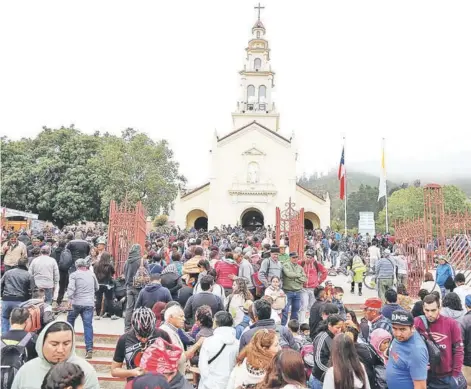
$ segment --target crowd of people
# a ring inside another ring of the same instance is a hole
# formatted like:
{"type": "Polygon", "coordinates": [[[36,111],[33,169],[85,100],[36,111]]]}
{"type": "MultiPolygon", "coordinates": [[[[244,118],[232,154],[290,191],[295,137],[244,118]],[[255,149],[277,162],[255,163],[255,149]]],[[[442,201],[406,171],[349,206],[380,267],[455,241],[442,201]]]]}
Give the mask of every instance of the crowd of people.
{"type": "Polygon", "coordinates": [[[87,361],[93,358],[93,321],[124,318],[124,333],[118,338],[111,366],[111,375],[124,379],[128,389],[153,388],[189,389],[195,385],[202,389],[270,388],[383,389],[465,388],[471,377],[471,293],[463,274],[455,274],[446,257],[440,257],[435,281],[432,274],[427,274],[416,301],[407,294],[407,260],[389,237],[340,237],[338,233],[318,230],[307,234],[304,252],[290,251],[288,237],[277,242],[269,228],[250,231],[228,226],[208,233],[195,231],[175,231],[167,234],[151,233],[144,247],[132,244],[122,274],[116,275],[113,259],[107,251],[105,237],[78,230],[47,239],[37,235],[26,242],[27,233],[10,235],[2,250],[5,268],[2,280],[2,369],[2,380],[13,389],[54,388],[99,389],[97,373],[87,361]],[[343,302],[344,288],[328,279],[329,268],[336,268],[343,250],[347,251],[350,292],[362,295],[362,282],[368,267],[373,269],[378,296],[365,299],[361,318],[343,302]],[[79,315],[83,321],[86,352],[84,358],[76,356],[74,323],[79,315]],[[57,313],[66,310],[67,320],[57,320],[57,313]],[[188,381],[188,372],[194,373],[194,380],[188,381]]]}

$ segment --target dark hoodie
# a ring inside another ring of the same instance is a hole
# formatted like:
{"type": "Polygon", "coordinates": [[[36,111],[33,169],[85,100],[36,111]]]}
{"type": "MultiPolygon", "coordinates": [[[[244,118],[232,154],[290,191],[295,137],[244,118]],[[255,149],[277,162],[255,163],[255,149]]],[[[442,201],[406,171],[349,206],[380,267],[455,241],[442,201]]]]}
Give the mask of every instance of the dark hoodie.
{"type": "MultiPolygon", "coordinates": [[[[141,262],[141,246],[138,244],[133,244],[131,248],[129,253],[128,258],[125,263],[124,269],[125,283],[126,287],[133,287],[133,280],[140,266],[141,262]]],[[[147,261],[144,261],[144,266],[149,270],[147,261]]]]}
{"type": "Polygon", "coordinates": [[[173,300],[169,290],[158,283],[152,283],[145,286],[140,292],[135,305],[134,309],[141,307],[146,307],[152,309],[155,303],[160,302],[168,303],[173,300]]]}

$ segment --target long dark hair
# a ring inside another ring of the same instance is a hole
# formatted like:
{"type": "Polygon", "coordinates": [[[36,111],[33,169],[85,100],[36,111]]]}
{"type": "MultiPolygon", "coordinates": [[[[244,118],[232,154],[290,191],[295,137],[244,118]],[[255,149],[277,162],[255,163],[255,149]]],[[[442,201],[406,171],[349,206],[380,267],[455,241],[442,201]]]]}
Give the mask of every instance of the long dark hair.
{"type": "Polygon", "coordinates": [[[84,383],[85,376],[83,371],[79,365],[67,362],[61,362],[51,368],[44,378],[43,383],[42,381],[41,389],[60,389],[64,388],[71,387],[75,389],[84,383]]]}
{"type": "Polygon", "coordinates": [[[98,262],[94,267],[94,271],[97,278],[99,282],[111,277],[114,271],[114,267],[112,262],[110,253],[106,252],[103,252],[98,262]]]}
{"type": "Polygon", "coordinates": [[[302,358],[299,352],[289,349],[283,349],[277,353],[273,360],[273,363],[269,366],[263,379],[256,387],[256,389],[276,389],[281,388],[289,384],[301,387],[305,387],[306,379],[306,375],[302,358]]]}
{"type": "Polygon", "coordinates": [[[331,358],[333,369],[335,389],[350,389],[354,387],[354,383],[355,375],[363,384],[362,388],[365,388],[366,379],[367,380],[364,369],[360,361],[354,344],[351,338],[345,334],[341,333],[334,337],[331,354],[331,358]]]}
{"type": "Polygon", "coordinates": [[[352,310],[348,310],[347,308],[346,313],[346,314],[350,314],[352,321],[359,329],[360,325],[357,318],[356,313],[352,310]]]}
{"type": "Polygon", "coordinates": [[[462,305],[460,297],[454,292],[449,292],[451,293],[447,293],[443,299],[443,308],[447,307],[453,310],[462,311],[463,308],[462,305]]]}

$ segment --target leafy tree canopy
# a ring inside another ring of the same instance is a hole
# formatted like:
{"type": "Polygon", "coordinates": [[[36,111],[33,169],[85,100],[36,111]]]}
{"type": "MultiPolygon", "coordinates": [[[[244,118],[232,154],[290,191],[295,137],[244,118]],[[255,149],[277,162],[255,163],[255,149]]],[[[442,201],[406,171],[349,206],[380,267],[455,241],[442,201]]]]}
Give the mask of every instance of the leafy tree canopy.
{"type": "Polygon", "coordinates": [[[71,126],[54,129],[46,128],[35,138],[12,141],[4,137],[1,141],[1,167],[2,183],[1,187],[2,205],[16,209],[39,213],[39,219],[52,221],[60,226],[82,220],[106,220],[110,201],[114,199],[120,203],[126,195],[132,203],[141,199],[149,215],[155,215],[161,206],[167,207],[176,195],[178,185],[186,180],[178,172],[178,163],[173,160],[173,154],[165,140],[155,141],[144,134],[132,129],[125,130],[120,137],[105,133],[102,137],[98,131],[91,135],[85,134],[71,126]]]}
{"type": "MultiPolygon", "coordinates": [[[[393,227],[395,220],[406,220],[424,216],[424,187],[411,186],[395,191],[388,199],[388,210],[390,227],[393,227]]],[[[445,205],[445,212],[449,212],[453,213],[466,211],[466,209],[471,209],[470,204],[464,192],[456,186],[452,185],[446,185],[442,187],[445,205]]],[[[385,222],[386,212],[384,208],[379,214],[377,228],[381,231],[385,231],[385,222]]]]}

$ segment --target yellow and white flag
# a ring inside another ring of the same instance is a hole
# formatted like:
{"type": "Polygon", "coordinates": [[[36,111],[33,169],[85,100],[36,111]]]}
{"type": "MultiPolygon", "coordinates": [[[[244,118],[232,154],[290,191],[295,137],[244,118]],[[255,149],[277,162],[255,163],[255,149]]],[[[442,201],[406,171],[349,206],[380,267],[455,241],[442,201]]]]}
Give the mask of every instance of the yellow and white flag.
{"type": "Polygon", "coordinates": [[[384,138],[383,141],[381,157],[381,169],[380,174],[379,189],[378,202],[382,197],[387,196],[387,195],[386,174],[385,163],[384,142],[384,138]]]}

